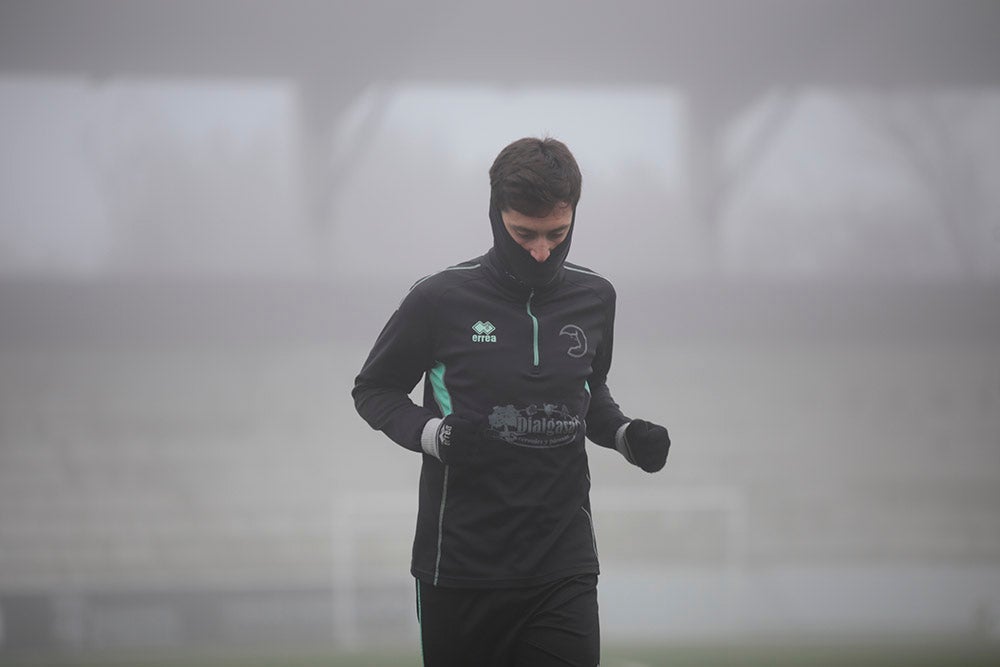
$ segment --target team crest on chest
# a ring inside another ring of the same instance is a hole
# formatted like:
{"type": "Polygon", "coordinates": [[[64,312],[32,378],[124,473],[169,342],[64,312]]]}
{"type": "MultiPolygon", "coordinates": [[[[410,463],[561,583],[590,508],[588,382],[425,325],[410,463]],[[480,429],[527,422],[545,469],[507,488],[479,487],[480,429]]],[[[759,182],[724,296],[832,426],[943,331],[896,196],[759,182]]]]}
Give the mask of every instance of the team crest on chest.
{"type": "Polygon", "coordinates": [[[561,328],[559,335],[568,337],[569,341],[569,346],[566,353],[571,357],[576,358],[584,357],[588,350],[588,342],[585,333],[582,328],[574,324],[567,324],[561,328]]]}

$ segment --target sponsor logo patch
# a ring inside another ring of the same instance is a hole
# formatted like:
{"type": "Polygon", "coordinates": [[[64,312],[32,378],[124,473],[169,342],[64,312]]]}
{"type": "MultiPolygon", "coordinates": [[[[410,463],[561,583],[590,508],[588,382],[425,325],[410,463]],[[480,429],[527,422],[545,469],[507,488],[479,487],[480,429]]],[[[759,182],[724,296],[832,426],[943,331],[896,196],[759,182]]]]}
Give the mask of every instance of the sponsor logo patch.
{"type": "Polygon", "coordinates": [[[542,406],[532,405],[522,408],[517,408],[512,405],[495,406],[489,416],[487,434],[492,437],[517,446],[536,448],[550,448],[564,446],[575,441],[582,425],[581,419],[576,415],[571,413],[565,405],[543,404],[542,406]]]}

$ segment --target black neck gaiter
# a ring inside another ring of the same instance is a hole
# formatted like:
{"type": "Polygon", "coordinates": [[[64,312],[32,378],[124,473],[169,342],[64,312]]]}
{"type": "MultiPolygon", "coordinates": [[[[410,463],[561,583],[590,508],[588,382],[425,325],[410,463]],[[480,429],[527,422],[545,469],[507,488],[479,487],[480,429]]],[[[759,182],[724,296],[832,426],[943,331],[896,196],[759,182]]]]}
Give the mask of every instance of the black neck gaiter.
{"type": "Polygon", "coordinates": [[[489,214],[494,241],[494,247],[504,267],[513,278],[526,287],[536,289],[549,285],[559,274],[569,252],[572,234],[575,227],[575,209],[569,231],[564,239],[550,253],[549,257],[543,262],[536,261],[529,252],[520,246],[513,238],[504,225],[500,210],[491,199],[489,214]]]}

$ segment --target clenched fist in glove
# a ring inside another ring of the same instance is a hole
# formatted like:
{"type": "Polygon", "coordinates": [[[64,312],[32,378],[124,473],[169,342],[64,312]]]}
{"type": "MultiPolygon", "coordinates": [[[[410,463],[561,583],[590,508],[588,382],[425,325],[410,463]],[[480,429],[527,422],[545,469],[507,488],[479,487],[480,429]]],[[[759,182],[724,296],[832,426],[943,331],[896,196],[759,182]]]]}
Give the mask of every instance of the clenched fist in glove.
{"type": "Polygon", "coordinates": [[[460,466],[474,463],[478,456],[478,450],[483,437],[484,419],[469,415],[449,414],[442,419],[433,418],[425,425],[421,440],[422,449],[447,465],[455,465],[460,466]]]}
{"type": "Polygon", "coordinates": [[[665,427],[640,419],[634,419],[620,429],[616,441],[616,447],[624,455],[627,460],[647,472],[656,472],[664,467],[670,446],[670,438],[665,427]]]}

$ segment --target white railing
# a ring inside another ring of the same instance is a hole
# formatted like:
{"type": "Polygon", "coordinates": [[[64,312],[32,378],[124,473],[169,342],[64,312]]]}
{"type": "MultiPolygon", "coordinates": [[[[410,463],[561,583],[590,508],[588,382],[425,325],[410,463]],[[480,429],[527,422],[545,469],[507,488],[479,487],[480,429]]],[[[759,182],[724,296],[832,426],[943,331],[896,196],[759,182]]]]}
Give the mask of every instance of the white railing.
{"type": "MultiPolygon", "coordinates": [[[[332,510],[333,555],[332,560],[334,633],[338,643],[347,648],[360,647],[365,641],[361,618],[362,602],[360,596],[365,586],[399,587],[401,605],[412,606],[413,581],[409,574],[410,552],[417,510],[417,490],[415,486],[411,491],[398,491],[346,493],[336,498],[332,510]]],[[[614,544],[602,542],[602,525],[606,526],[605,533],[630,542],[627,568],[651,574],[664,569],[662,554],[670,549],[669,520],[687,514],[696,520],[715,514],[714,523],[722,529],[721,551],[710,555],[711,564],[738,575],[745,563],[747,542],[746,499],[737,487],[719,486],[682,486],[656,490],[615,487],[595,488],[590,495],[599,549],[603,546],[602,561],[606,571],[617,569],[614,544]],[[656,554],[645,554],[651,544],[659,545],[656,554]],[[640,522],[632,519],[644,515],[640,522]]]]}

